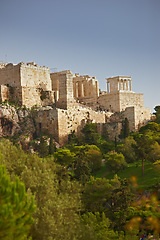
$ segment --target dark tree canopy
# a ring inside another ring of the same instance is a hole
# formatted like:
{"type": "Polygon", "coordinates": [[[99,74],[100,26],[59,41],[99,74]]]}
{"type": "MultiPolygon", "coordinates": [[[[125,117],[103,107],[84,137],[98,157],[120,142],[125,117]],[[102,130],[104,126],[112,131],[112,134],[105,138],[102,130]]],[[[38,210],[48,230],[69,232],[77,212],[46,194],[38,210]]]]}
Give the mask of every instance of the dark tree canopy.
{"type": "Polygon", "coordinates": [[[11,181],[9,176],[6,174],[6,170],[5,167],[0,165],[0,239],[6,240],[10,239],[21,240],[26,240],[33,222],[33,220],[32,216],[35,209],[33,198],[29,201],[28,197],[25,191],[25,187],[23,183],[20,182],[18,178],[17,177],[15,182],[11,181]]]}
{"type": "Polygon", "coordinates": [[[125,118],[122,122],[122,126],[121,133],[119,137],[123,139],[124,139],[129,136],[130,131],[129,128],[129,123],[128,118],[125,118]]]}

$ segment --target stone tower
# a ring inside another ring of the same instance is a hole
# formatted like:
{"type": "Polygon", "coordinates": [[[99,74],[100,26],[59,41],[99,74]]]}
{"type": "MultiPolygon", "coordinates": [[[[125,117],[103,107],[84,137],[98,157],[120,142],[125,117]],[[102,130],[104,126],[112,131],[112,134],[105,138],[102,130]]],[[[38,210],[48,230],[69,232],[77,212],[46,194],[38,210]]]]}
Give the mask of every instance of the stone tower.
{"type": "Polygon", "coordinates": [[[70,70],[66,70],[66,71],[57,72],[53,73],[50,74],[52,82],[52,87],[53,85],[54,91],[58,94],[54,97],[56,97],[56,106],[60,108],[66,109],[71,106],[73,102],[75,102],[74,98],[73,97],[73,74],[70,70]]]}

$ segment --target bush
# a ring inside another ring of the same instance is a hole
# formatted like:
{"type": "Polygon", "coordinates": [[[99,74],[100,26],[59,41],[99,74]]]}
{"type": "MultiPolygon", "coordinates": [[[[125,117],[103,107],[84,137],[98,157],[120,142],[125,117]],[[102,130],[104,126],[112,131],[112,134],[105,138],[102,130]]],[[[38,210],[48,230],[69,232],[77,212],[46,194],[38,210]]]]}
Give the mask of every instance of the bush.
{"type": "Polygon", "coordinates": [[[112,171],[116,173],[119,171],[124,169],[127,165],[127,163],[126,162],[123,154],[118,154],[117,152],[113,151],[111,152],[110,153],[105,155],[105,163],[107,168],[112,171]]]}

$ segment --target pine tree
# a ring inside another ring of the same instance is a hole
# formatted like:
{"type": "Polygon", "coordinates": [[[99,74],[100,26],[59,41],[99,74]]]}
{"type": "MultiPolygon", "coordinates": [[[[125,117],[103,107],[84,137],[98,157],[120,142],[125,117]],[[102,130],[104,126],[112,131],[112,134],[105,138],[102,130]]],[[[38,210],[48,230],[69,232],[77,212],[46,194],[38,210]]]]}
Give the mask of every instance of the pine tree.
{"type": "Polygon", "coordinates": [[[50,139],[49,148],[49,155],[53,155],[54,153],[55,151],[56,153],[56,146],[54,142],[53,144],[53,138],[51,135],[50,139]]]}
{"type": "Polygon", "coordinates": [[[48,154],[48,148],[47,143],[43,136],[41,136],[40,140],[39,149],[39,153],[40,157],[46,157],[48,154]]]}
{"type": "Polygon", "coordinates": [[[120,138],[124,139],[129,136],[130,131],[129,128],[129,123],[128,118],[125,118],[122,122],[122,127],[121,132],[119,136],[120,138]]]}
{"type": "Polygon", "coordinates": [[[20,182],[18,178],[16,178],[15,183],[11,181],[9,176],[6,174],[6,170],[4,166],[0,166],[0,239],[7,240],[11,239],[14,240],[23,240],[28,239],[27,237],[29,233],[31,225],[32,225],[33,221],[32,215],[35,209],[33,198],[29,202],[28,196],[25,191],[25,187],[23,183],[20,182]]]}

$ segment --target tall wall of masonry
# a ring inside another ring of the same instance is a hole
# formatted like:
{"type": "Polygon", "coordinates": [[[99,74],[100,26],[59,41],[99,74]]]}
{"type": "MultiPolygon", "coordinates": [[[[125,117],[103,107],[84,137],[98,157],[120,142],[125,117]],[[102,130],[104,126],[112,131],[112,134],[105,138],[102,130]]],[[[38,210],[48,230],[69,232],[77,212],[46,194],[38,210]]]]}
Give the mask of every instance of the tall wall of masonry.
{"type": "Polygon", "coordinates": [[[142,107],[144,106],[143,99],[143,94],[141,93],[136,93],[132,92],[131,85],[131,77],[126,77],[116,76],[118,77],[108,78],[107,81],[107,93],[105,94],[101,94],[99,97],[98,101],[101,106],[109,111],[114,112],[119,112],[124,110],[128,107],[134,106],[137,107],[142,107]]]}
{"type": "Polygon", "coordinates": [[[74,98],[73,97],[73,74],[70,70],[66,70],[66,71],[57,72],[55,73],[51,73],[52,87],[56,92],[55,96],[56,98],[56,106],[60,108],[66,109],[75,102],[74,98]]]}
{"type": "Polygon", "coordinates": [[[71,130],[79,134],[81,129],[87,121],[94,122],[97,124],[97,130],[101,134],[106,126],[112,139],[120,133],[122,119],[123,120],[126,116],[129,120],[130,126],[130,130],[134,131],[144,124],[150,119],[151,115],[150,109],[144,108],[143,99],[143,94],[132,92],[131,77],[123,76],[112,77],[107,79],[107,92],[102,92],[99,96],[99,84],[97,79],[88,75],[84,75],[74,74],[69,70],[49,74],[49,68],[39,66],[33,62],[25,64],[23,62],[16,65],[0,63],[0,97],[2,101],[9,100],[14,100],[18,99],[19,103],[28,107],[31,107],[35,105],[42,106],[49,106],[38,111],[36,120],[37,126],[37,131],[46,130],[61,144],[63,144],[67,141],[67,137],[71,130]],[[101,111],[94,111],[97,106],[99,106],[101,111]]]}
{"type": "Polygon", "coordinates": [[[72,133],[70,132],[74,130],[76,134],[79,135],[81,134],[81,130],[87,122],[89,122],[105,124],[105,113],[101,112],[96,112],[90,108],[87,108],[80,104],[77,103],[76,102],[72,108],[71,106],[67,109],[62,109],[58,108],[54,109],[50,107],[46,107],[45,109],[38,111],[38,114],[36,118],[37,131],[38,133],[42,130],[43,132],[48,131],[49,134],[53,135],[57,142],[61,145],[65,144],[68,140],[68,134],[72,133]]]}
{"type": "Polygon", "coordinates": [[[110,112],[114,113],[111,116],[109,120],[110,123],[120,122],[126,117],[127,117],[129,121],[130,131],[134,131],[138,130],[141,126],[147,123],[151,118],[151,111],[149,108],[145,108],[144,106],[143,99],[143,94],[141,93],[136,93],[132,92],[131,77],[126,77],[116,76],[118,77],[108,78],[107,81],[107,92],[103,94],[100,95],[98,101],[101,106],[109,112],[110,112]]]}
{"type": "Polygon", "coordinates": [[[21,104],[28,106],[26,107],[31,107],[35,105],[48,105],[54,103],[54,93],[52,90],[49,68],[39,66],[34,63],[34,62],[26,64],[22,62],[14,66],[12,63],[6,64],[0,64],[0,96],[2,101],[8,100],[17,101],[21,104]],[[42,94],[46,96],[42,98],[42,94]]]}

